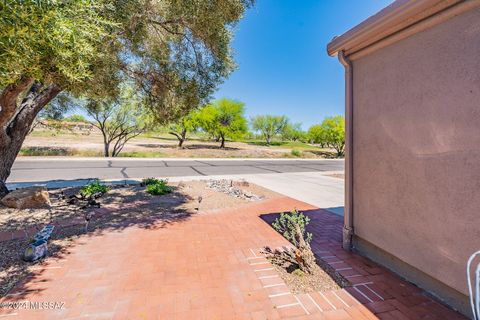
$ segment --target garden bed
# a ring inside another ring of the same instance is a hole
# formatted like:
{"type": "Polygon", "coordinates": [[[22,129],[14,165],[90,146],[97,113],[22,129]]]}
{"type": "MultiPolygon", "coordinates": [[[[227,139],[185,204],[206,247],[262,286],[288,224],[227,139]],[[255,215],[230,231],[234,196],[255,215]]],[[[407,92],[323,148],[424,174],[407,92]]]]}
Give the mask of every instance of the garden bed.
{"type": "Polygon", "coordinates": [[[97,200],[100,204],[100,208],[87,207],[82,209],[74,205],[68,205],[64,196],[78,193],[81,188],[66,188],[49,190],[52,207],[43,209],[25,209],[21,210],[8,208],[0,205],[0,241],[0,264],[0,296],[4,296],[19,280],[34,274],[33,267],[42,262],[30,263],[22,260],[21,256],[34,233],[39,230],[45,225],[53,223],[56,227],[48,245],[50,258],[60,258],[68,253],[70,247],[75,245],[77,241],[91,235],[97,235],[109,230],[120,230],[130,227],[138,227],[148,229],[161,228],[169,224],[189,219],[191,215],[213,212],[218,209],[229,208],[251,203],[253,198],[257,201],[277,196],[275,192],[241,181],[234,181],[230,183],[236,191],[232,193],[224,192],[211,188],[212,182],[205,180],[174,183],[169,184],[172,188],[172,192],[161,196],[155,196],[147,193],[144,186],[137,185],[123,186],[113,186],[101,197],[97,200]],[[85,214],[92,212],[92,217],[88,224],[88,231],[85,233],[85,214]],[[7,240],[5,236],[14,233],[19,239],[7,240]],[[238,197],[239,191],[250,195],[255,197],[238,197]]]}
{"type": "Polygon", "coordinates": [[[277,215],[267,215],[262,217],[269,225],[290,242],[291,246],[278,249],[264,248],[263,252],[289,288],[291,292],[296,293],[322,292],[341,289],[349,285],[349,281],[327,263],[316,257],[311,248],[310,243],[313,238],[313,234],[307,231],[307,227],[310,222],[310,218],[300,211],[295,210],[277,215]]]}

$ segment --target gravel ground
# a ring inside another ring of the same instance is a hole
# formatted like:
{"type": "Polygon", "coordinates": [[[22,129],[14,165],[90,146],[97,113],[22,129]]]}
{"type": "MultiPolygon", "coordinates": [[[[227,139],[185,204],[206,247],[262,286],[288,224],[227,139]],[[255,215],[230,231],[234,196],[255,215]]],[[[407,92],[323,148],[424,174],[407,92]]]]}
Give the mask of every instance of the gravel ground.
{"type": "MultiPolygon", "coordinates": [[[[27,209],[20,210],[6,207],[0,204],[0,231],[15,230],[22,230],[29,227],[34,226],[40,229],[45,224],[58,219],[72,218],[80,213],[76,206],[67,205],[64,201],[60,199],[62,189],[58,189],[56,190],[49,190],[49,192],[51,203],[51,208],[27,209]]],[[[73,193],[78,192],[80,188],[68,188],[73,193]]]]}
{"type": "Polygon", "coordinates": [[[317,291],[321,291],[321,292],[339,289],[345,287],[348,283],[340,274],[334,273],[331,275],[321,268],[317,266],[312,274],[308,274],[301,272],[289,272],[284,268],[277,265],[273,265],[283,280],[293,293],[305,293],[317,291]]]}
{"type": "MultiPolygon", "coordinates": [[[[114,186],[98,200],[104,209],[102,213],[94,215],[88,226],[88,234],[100,233],[104,230],[121,230],[130,226],[149,228],[161,227],[172,222],[188,219],[190,215],[203,213],[218,209],[229,208],[249,203],[252,199],[238,197],[234,194],[220,192],[207,187],[207,181],[190,181],[171,184],[175,189],[172,193],[161,196],[154,196],[147,194],[143,186],[114,186]]],[[[83,217],[85,210],[65,203],[60,197],[62,189],[49,191],[52,204],[51,209],[39,209],[17,210],[0,206],[0,231],[23,230],[33,226],[40,230],[44,225],[54,221],[77,216],[83,217]]],[[[34,263],[24,262],[21,257],[29,241],[23,238],[22,240],[0,241],[0,297],[5,295],[16,283],[30,275],[34,275],[32,267],[43,262],[39,261],[34,263]]],[[[49,242],[49,259],[60,259],[67,254],[69,247],[74,246],[77,240],[85,236],[85,224],[77,225],[55,229],[49,242]]],[[[260,187],[242,182],[233,182],[233,185],[244,193],[253,194],[264,199],[275,197],[276,193],[260,187]]],[[[80,189],[62,190],[69,194],[74,193],[80,189]]]]}

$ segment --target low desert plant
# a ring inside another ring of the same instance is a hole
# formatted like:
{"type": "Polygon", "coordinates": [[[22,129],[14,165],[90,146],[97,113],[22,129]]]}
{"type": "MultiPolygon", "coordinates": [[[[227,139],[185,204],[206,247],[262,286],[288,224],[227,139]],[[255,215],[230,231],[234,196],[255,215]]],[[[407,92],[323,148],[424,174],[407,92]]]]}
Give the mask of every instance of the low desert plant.
{"type": "Polygon", "coordinates": [[[297,237],[297,225],[299,229],[303,239],[308,243],[310,243],[312,238],[312,234],[306,231],[306,226],[310,223],[310,219],[302,213],[296,210],[294,210],[289,213],[283,213],[272,224],[273,228],[281,234],[290,242],[296,247],[298,248],[299,243],[297,237]]]}
{"type": "Polygon", "coordinates": [[[287,269],[299,269],[298,274],[299,276],[300,272],[311,274],[316,266],[316,260],[309,243],[311,242],[313,234],[306,232],[305,228],[308,224],[310,219],[300,212],[294,210],[289,213],[282,213],[271,226],[280,233],[289,241],[294,245],[294,248],[286,248],[282,251],[277,249],[273,250],[267,247],[264,250],[270,260],[275,264],[287,269]]]}
{"type": "Polygon", "coordinates": [[[150,184],[146,184],[146,192],[152,195],[163,195],[169,193],[173,191],[173,188],[170,186],[168,186],[167,181],[154,179],[155,181],[150,182],[150,184]]]}
{"type": "Polygon", "coordinates": [[[142,179],[141,185],[146,186],[158,183],[160,182],[160,180],[156,178],[150,177],[146,178],[142,179]]]}
{"type": "Polygon", "coordinates": [[[292,151],[291,149],[291,155],[295,157],[300,157],[302,156],[302,152],[298,150],[293,149],[292,151]]]}
{"type": "Polygon", "coordinates": [[[107,192],[109,188],[109,187],[103,184],[102,184],[97,180],[94,181],[89,183],[81,188],[80,193],[85,197],[89,197],[95,194],[103,194],[107,192]]]}

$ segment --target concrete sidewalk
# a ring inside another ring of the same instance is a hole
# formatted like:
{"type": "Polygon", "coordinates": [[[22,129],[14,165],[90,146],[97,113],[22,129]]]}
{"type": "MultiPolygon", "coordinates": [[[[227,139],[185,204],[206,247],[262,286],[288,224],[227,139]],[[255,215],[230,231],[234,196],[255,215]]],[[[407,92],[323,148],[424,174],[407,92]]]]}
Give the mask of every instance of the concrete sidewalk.
{"type": "Polygon", "coordinates": [[[330,172],[298,172],[296,173],[266,174],[260,175],[250,175],[244,178],[248,181],[287,196],[343,216],[344,200],[344,180],[336,177],[329,176],[330,172]]]}

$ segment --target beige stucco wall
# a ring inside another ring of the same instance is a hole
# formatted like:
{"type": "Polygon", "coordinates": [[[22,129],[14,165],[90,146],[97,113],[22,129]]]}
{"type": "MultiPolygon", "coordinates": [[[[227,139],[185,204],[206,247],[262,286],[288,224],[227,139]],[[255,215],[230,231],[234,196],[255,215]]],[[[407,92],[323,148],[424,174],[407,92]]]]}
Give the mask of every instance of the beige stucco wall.
{"type": "Polygon", "coordinates": [[[353,142],[354,174],[353,201],[355,234],[459,291],[466,294],[465,266],[469,255],[480,248],[480,10],[476,9],[382,49],[353,62],[354,83],[353,142]]]}

